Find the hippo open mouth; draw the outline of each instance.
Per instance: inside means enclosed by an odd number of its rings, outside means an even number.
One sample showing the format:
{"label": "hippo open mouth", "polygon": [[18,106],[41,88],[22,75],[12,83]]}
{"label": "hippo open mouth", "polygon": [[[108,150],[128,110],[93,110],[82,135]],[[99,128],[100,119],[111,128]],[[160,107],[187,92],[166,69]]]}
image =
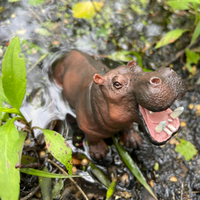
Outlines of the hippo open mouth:
{"label": "hippo open mouth", "polygon": [[180,122],[178,116],[180,116],[184,109],[183,107],[179,107],[177,108],[173,111],[169,108],[163,111],[159,112],[154,112],[150,111],[143,107],[139,105],[139,109],[143,124],[143,126],[145,130],[148,135],[151,142],[156,145],[161,145],[165,143],[168,140],[178,131],[180,124]]}

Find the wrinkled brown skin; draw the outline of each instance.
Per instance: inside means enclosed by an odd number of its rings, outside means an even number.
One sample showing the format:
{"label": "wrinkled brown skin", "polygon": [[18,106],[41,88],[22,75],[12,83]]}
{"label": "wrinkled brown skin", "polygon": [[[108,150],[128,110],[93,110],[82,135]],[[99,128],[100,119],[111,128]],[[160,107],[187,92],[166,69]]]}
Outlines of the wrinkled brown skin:
{"label": "wrinkled brown skin", "polygon": [[103,139],[111,137],[117,132],[122,131],[122,136],[125,146],[135,148],[140,145],[142,141],[139,135],[133,130],[133,122],[143,125],[139,115],[138,104],[152,111],[162,111],[169,107],[181,92],[181,80],[174,71],[167,68],[161,68],[154,72],[145,72],[133,61],[129,62],[127,66],[120,66],[115,69],[110,70],[104,65],[100,61],[96,61],[87,54],[73,50],[57,61],[53,65],[54,77],[58,85],[63,86],[64,93],[69,103],[76,111],[77,121],[80,128],[85,134],[88,141],[90,156],[97,160],[105,157],[109,149]]}

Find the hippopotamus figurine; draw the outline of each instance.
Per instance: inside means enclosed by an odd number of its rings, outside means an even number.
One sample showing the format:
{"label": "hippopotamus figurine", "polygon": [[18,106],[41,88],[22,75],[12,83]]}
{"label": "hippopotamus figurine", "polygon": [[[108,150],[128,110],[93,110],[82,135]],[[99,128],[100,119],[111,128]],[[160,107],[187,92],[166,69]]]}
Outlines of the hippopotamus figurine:
{"label": "hippopotamus figurine", "polygon": [[75,110],[78,124],[80,128],[85,134],[89,147],[89,152],[91,157],[98,160],[105,157],[109,149],[103,139],[108,138],[121,131],[124,145],[129,148],[135,148],[140,145],[142,141],[140,136],[136,133],[133,127],[133,122],[138,123],[153,144],[159,145],[163,144],[173,136],[178,131],[180,124],[178,116],[183,112],[183,107],[179,107],[173,111],[169,108],[174,102],[185,94],[185,87],[181,78],[171,69],[163,67],[153,72],[145,72],[137,65],[135,61],[130,61],[127,65],[123,65],[111,70],[109,69],[99,61],[94,60],[90,55],[73,50],[53,63],[53,75],[57,84],[63,88],[64,94],[69,103]]}

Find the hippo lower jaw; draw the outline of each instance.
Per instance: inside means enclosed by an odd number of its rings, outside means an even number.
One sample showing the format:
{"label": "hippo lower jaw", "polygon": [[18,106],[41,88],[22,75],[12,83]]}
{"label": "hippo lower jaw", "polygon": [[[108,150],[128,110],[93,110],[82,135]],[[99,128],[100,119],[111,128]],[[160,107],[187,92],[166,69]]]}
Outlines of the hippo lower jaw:
{"label": "hippo lower jaw", "polygon": [[150,140],[150,142],[156,145],[161,145],[165,143],[178,131],[180,124],[180,122],[178,117],[183,111],[183,107],[176,108],[174,112],[169,108],[163,111],[159,112],[154,112],[150,111],[143,107],[139,105],[139,109],[140,117],[142,121],[144,130],[148,136]]}

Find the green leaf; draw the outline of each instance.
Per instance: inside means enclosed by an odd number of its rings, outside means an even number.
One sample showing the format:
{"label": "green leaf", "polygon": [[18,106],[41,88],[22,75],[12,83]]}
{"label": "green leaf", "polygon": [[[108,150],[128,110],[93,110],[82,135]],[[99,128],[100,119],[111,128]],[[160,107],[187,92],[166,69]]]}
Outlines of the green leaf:
{"label": "green leaf", "polygon": [[154,166],[154,170],[157,171],[159,170],[159,163],[157,161]]}
{"label": "green leaf", "polygon": [[44,0],[29,0],[28,3],[30,5],[36,6],[41,4],[44,3]]}
{"label": "green leaf", "polygon": [[179,139],[181,143],[178,145],[177,145],[175,150],[179,153],[184,156],[186,161],[190,161],[188,160],[192,159],[192,157],[196,155],[198,152],[195,147],[192,143],[183,139]]}
{"label": "green leaf", "polygon": [[8,113],[13,113],[14,114],[21,115],[21,113],[15,108],[6,108],[0,107],[0,111]]}
{"label": "green leaf", "polygon": [[46,172],[38,170],[31,168],[22,168],[19,170],[23,173],[24,173],[32,175],[45,177],[52,178],[68,178],[73,177],[71,178],[76,177],[82,177],[79,175],[71,175],[57,174]]}
{"label": "green leaf", "polygon": [[188,49],[185,49],[186,55],[186,59],[187,57],[186,62],[186,66],[191,74],[193,71],[191,65],[192,64],[197,64],[200,59],[200,55],[199,54],[192,51]]}
{"label": "green leaf", "polygon": [[102,170],[95,166],[94,163],[90,162],[89,166],[91,167],[90,170],[100,182],[108,188],[109,188],[110,184],[110,181],[109,180]]}
{"label": "green leaf", "polygon": [[108,200],[112,195],[114,191],[116,184],[116,180],[113,180],[109,187],[107,192],[106,195],[106,200]]}
{"label": "green leaf", "polygon": [[[0,113],[0,125],[1,127],[2,118],[2,114],[3,114],[1,110]],[[1,99],[0,101],[0,107],[4,106],[3,105],[3,101]]]}
{"label": "green leaf", "polygon": [[19,0],[10,0],[7,2],[13,2],[11,3],[16,2],[21,1]]}
{"label": "green leaf", "polygon": [[25,138],[26,140],[27,133],[22,131],[19,131],[19,135],[18,150],[18,157],[19,161],[18,159],[18,165],[20,165],[21,164],[22,152],[24,144]]}
{"label": "green leaf", "polygon": [[45,129],[38,128],[41,130],[42,130],[45,136],[45,138],[46,146],[49,152],[58,160],[63,164],[64,164],[70,175],[72,174],[72,151],[70,147],[63,137],[58,133],[54,131]]}
{"label": "green leaf", "polygon": [[170,43],[172,43],[180,37],[184,32],[189,31],[188,29],[183,30],[179,29],[174,29],[176,30],[169,31],[166,35],[161,38],[161,39],[157,44],[155,48],[156,48],[156,49],[166,45]]}
{"label": "green leaf", "polygon": [[171,1],[167,1],[167,5],[168,5],[174,9],[179,10],[188,10],[189,8],[189,3],[188,2],[180,3],[180,1],[174,0],[169,0]]}
{"label": "green leaf", "polygon": [[120,61],[128,62],[134,59],[133,58],[132,56],[129,55],[134,55],[137,59],[137,61],[140,67],[145,71],[150,72],[151,70],[144,68],[143,69],[142,56],[140,54],[134,51],[117,51],[119,52],[114,52],[109,56],[108,57],[108,58],[113,60],[117,61],[121,62]]}
{"label": "green leaf", "polygon": [[195,29],[192,37],[191,44],[195,41],[200,34],[200,19]]}
{"label": "green leaf", "polygon": [[2,75],[3,73],[2,79],[2,83],[5,95],[9,101],[11,106],[19,110],[23,101],[26,90],[26,82],[27,84],[26,75],[26,70],[25,63],[24,59],[20,58],[19,57],[18,55],[21,51],[19,39],[18,37],[14,37],[10,43],[4,57],[2,65]]}
{"label": "green leaf", "polygon": [[131,157],[128,153],[123,147],[119,145],[115,137],[112,137],[114,143],[121,157],[125,163],[126,165],[129,169],[134,175],[138,180],[156,200],[157,200],[156,196],[155,195],[148,184],[147,183],[143,175],[137,166],[134,162]]}
{"label": "green leaf", "polygon": [[[40,176],[39,179],[39,184],[41,189],[42,195],[42,199],[45,200],[51,200],[52,198],[52,182],[51,178],[43,177]],[[48,172],[48,170],[45,166],[42,170],[42,171],[47,172]]]}
{"label": "green leaf", "polygon": [[14,121],[18,118],[13,118],[10,120],[2,126],[0,128],[0,178],[0,196],[2,200],[15,200],[19,198],[19,192],[20,186],[19,188],[20,178],[19,171],[18,167],[16,170],[15,165],[17,164],[18,160],[18,154],[17,156],[18,150],[19,134],[15,126],[14,125]]}
{"label": "green leaf", "polygon": [[43,28],[38,28],[34,31],[37,33],[43,36],[50,36],[51,34],[47,29]]}
{"label": "green leaf", "polygon": [[89,1],[84,1],[86,2],[80,2],[73,5],[72,9],[73,13],[73,17],[78,18],[86,19],[90,19],[94,17],[96,13],[96,11],[100,11],[103,5],[103,3],[102,2],[98,2],[94,1],[93,2]]}
{"label": "green leaf", "polygon": [[9,104],[10,104],[6,96],[5,95],[2,85],[2,77],[0,77],[0,99]]}

